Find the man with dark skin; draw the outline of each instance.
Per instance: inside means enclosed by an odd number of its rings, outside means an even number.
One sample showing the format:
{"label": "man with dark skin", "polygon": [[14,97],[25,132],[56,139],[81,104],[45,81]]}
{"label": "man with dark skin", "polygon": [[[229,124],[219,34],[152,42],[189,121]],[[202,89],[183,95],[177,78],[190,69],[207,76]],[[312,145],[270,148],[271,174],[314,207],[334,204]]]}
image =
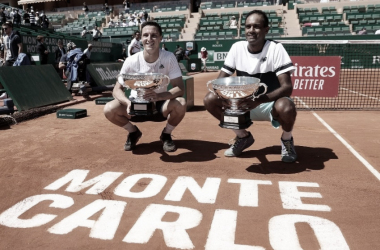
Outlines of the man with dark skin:
{"label": "man with dark skin", "polygon": [[[245,99],[238,104],[240,110],[250,110],[250,116],[253,121],[270,121],[273,127],[278,128],[281,126],[283,131],[281,138],[281,160],[285,162],[292,162],[296,161],[297,157],[294,147],[292,132],[296,117],[296,108],[294,102],[289,98],[293,89],[290,75],[295,69],[288,54],[281,44],[267,39],[265,37],[269,30],[268,19],[265,13],[258,10],[254,10],[247,14],[245,26],[246,41],[241,41],[234,44],[230,49],[218,78],[229,77],[236,71],[237,76],[247,76],[260,78],[261,82],[265,83],[268,87],[267,93],[255,99]],[[243,150],[249,147],[254,143],[254,139],[251,133],[245,129],[233,130],[236,135],[234,144],[223,153],[228,157],[239,156]],[[221,99],[213,93],[209,92],[204,99],[204,103],[207,110],[216,118],[220,121],[224,108],[231,105]]]}

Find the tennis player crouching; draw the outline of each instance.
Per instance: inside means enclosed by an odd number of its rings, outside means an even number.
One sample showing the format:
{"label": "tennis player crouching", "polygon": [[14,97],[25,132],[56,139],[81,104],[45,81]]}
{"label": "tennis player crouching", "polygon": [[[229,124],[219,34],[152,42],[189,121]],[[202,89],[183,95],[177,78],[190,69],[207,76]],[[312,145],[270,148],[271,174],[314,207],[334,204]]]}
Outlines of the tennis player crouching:
{"label": "tennis player crouching", "polygon": [[[268,18],[265,13],[259,10],[254,10],[247,14],[245,22],[245,27],[246,41],[240,41],[232,45],[218,78],[228,77],[236,72],[237,76],[249,76],[258,78],[268,86],[267,93],[254,100],[250,99],[239,104],[239,108],[249,110],[252,121],[270,121],[273,127],[277,128],[281,126],[283,131],[281,138],[281,143],[282,147],[281,156],[282,161],[287,162],[292,162],[296,161],[297,157],[294,146],[292,132],[296,117],[296,109],[295,105],[290,97],[293,89],[290,75],[295,69],[291,60],[285,49],[281,44],[274,41],[268,40],[265,37],[269,30],[268,22]],[[251,133],[244,129],[239,130],[233,130],[236,135],[234,144],[224,152],[224,156],[239,156],[243,150],[249,147],[254,143],[254,139]],[[209,91],[204,100],[205,107],[215,118],[220,119],[223,109],[223,101]]]}
{"label": "tennis player crouching", "polygon": [[[175,151],[176,147],[171,137],[172,132],[185,116],[186,108],[186,100],[182,98],[184,91],[184,86],[181,71],[173,53],[159,49],[162,38],[162,28],[155,22],[146,22],[141,25],[142,43],[145,49],[126,59],[122,67],[120,74],[133,73],[160,73],[169,76],[171,85],[174,87],[168,91],[161,88],[154,90],[147,90],[143,98],[156,102],[157,109],[163,116],[168,118],[167,123],[161,134],[160,139],[163,143],[163,147],[164,151],[171,152]],[[123,86],[117,82],[113,90],[113,95],[115,100],[107,103],[104,109],[104,113],[107,119],[114,124],[123,128],[129,132],[124,148],[127,151],[133,150],[141,137],[142,133],[138,128],[130,122],[131,117],[129,113],[131,102],[125,95]],[[131,96],[135,95],[136,91],[132,91]]]}

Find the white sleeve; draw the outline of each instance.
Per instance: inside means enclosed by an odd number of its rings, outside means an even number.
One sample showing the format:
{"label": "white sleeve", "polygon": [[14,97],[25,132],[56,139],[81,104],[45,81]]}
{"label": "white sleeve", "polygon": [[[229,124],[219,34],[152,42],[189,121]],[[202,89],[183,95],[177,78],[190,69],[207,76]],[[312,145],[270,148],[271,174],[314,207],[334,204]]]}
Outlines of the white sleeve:
{"label": "white sleeve", "polygon": [[131,44],[128,45],[127,53],[128,57],[132,56],[130,54]]}
{"label": "white sleeve", "polygon": [[221,70],[230,75],[234,74],[236,67],[236,44],[237,43],[233,44],[225,59],[225,61],[223,66],[221,69]]}
{"label": "white sleeve", "polygon": [[182,73],[178,63],[173,53],[168,53],[169,61],[168,77],[171,79],[174,79],[182,76]]}
{"label": "white sleeve", "polygon": [[287,52],[281,43],[277,43],[279,44],[276,44],[276,50],[274,54],[274,58],[275,57],[273,61],[274,63],[273,72],[275,72],[277,76],[287,72],[292,73],[295,69],[295,68]]}
{"label": "white sleeve", "polygon": [[129,56],[124,62],[120,72],[120,74],[125,74],[129,72],[130,70],[130,66],[129,68],[130,64],[130,60],[127,60],[131,58]]}

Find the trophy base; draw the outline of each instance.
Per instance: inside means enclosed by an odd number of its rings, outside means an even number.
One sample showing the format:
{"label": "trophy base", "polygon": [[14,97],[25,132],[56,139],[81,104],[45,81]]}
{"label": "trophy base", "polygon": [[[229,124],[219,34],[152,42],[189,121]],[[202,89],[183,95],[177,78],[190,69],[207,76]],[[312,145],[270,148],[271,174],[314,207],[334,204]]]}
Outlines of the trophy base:
{"label": "trophy base", "polygon": [[248,112],[235,113],[231,113],[225,112],[222,113],[221,121],[219,125],[219,126],[223,128],[234,129],[245,129],[251,126],[253,123],[250,118],[250,111],[246,111]]}
{"label": "trophy base", "polygon": [[131,104],[130,115],[139,116],[146,116],[155,115],[157,112],[155,104],[153,102],[141,103],[137,103],[132,101]]}

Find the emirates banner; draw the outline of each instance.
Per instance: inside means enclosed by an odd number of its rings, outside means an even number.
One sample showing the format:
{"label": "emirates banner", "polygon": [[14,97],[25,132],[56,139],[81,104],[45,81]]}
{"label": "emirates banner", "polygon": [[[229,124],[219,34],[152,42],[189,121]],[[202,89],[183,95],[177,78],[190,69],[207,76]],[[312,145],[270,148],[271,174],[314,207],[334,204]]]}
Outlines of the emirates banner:
{"label": "emirates banner", "polygon": [[293,89],[292,96],[307,97],[336,97],[338,94],[339,80],[341,65],[341,56],[292,56],[291,59],[296,69],[292,75]]}

